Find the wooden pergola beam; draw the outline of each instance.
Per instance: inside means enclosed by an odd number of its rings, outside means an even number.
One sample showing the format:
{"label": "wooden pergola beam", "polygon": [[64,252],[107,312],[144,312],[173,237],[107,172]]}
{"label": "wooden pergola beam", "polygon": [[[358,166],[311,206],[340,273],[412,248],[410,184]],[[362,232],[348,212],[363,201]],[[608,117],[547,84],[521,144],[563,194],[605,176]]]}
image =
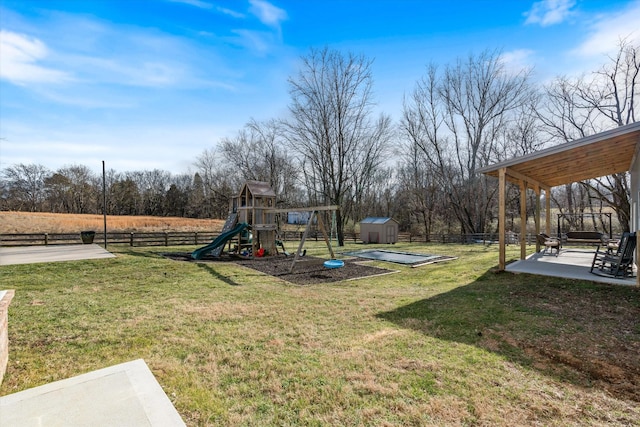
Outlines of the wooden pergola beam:
{"label": "wooden pergola beam", "polygon": [[545,211],[546,216],[545,233],[550,236],[551,234],[551,199],[550,190],[545,190],[545,207],[546,213]]}
{"label": "wooden pergola beam", "polygon": [[321,206],[303,207],[272,209],[264,209],[270,213],[277,213],[298,212],[303,212],[326,211],[336,211],[341,208],[337,205],[330,205],[328,206]]}
{"label": "wooden pergola beam", "polygon": [[[550,234],[550,186],[547,185],[518,172],[508,168],[500,168],[498,171],[499,185],[499,211],[498,215],[499,227],[499,262],[498,269],[502,271],[506,266],[506,182],[508,177],[512,179],[509,181],[514,181],[520,186],[520,214],[521,230],[519,242],[520,244],[520,259],[526,259],[526,223],[527,217],[526,212],[527,204],[526,190],[529,188],[533,189],[536,195],[535,231],[536,235],[540,233],[540,221],[541,209],[540,192],[544,189],[546,196],[546,224],[547,234]],[[536,240],[536,251],[540,250],[539,245]]]}
{"label": "wooden pergola beam", "polygon": [[536,195],[535,202],[536,203],[535,210],[534,219],[535,223],[536,245],[536,252],[539,252],[541,248],[537,237],[540,233],[541,206],[540,193],[540,188],[539,186],[534,190]]}
{"label": "wooden pergola beam", "polygon": [[520,183],[524,182],[531,188],[535,191],[538,188],[542,188],[545,192],[549,191],[551,187],[549,185],[539,182],[536,180],[523,174],[509,168],[506,168],[506,175],[507,175],[515,179]]}
{"label": "wooden pergola beam", "polygon": [[520,191],[521,189],[520,198],[520,248],[521,250],[520,259],[523,260],[526,258],[526,222],[527,218],[526,211],[526,198],[527,182],[523,181],[520,185]]}

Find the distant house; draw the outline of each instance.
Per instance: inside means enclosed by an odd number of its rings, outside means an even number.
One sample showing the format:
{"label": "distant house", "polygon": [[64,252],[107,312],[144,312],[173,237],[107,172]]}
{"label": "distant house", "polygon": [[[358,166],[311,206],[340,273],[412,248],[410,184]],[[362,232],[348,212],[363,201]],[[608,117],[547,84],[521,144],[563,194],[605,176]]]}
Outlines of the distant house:
{"label": "distant house", "polygon": [[399,223],[391,217],[367,217],[360,222],[360,238],[363,243],[385,243],[389,244],[396,243],[398,239],[398,235]]}
{"label": "distant house", "polygon": [[287,223],[289,224],[304,225],[308,224],[309,220],[311,216],[311,212],[306,211],[304,212],[288,212],[287,215]]}

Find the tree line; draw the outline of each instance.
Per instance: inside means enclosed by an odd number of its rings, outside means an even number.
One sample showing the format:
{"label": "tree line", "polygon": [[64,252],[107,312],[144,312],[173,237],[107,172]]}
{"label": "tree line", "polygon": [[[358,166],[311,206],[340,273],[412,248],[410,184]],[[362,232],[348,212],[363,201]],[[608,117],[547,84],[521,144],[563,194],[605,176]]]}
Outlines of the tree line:
{"label": "tree line", "polygon": [[[290,98],[287,115],[263,121],[251,120],[233,136],[222,139],[217,146],[206,149],[195,159],[190,173],[174,174],[161,170],[106,173],[106,213],[117,215],[143,215],[226,218],[229,200],[246,180],[268,181],[276,192],[278,206],[337,205],[341,207],[336,219],[339,243],[344,242],[344,233],[365,216],[391,216],[400,222],[401,230],[419,234],[486,233],[497,228],[497,184],[494,179],[476,173],[477,168],[636,121],[635,102],[639,94],[640,45],[622,38],[615,53],[600,68],[577,77],[560,76],[543,85],[534,83],[532,70],[508,68],[500,51],[483,51],[441,66],[429,64],[410,92],[404,95],[401,117],[395,124],[387,114],[378,112],[373,93],[372,59],[327,48],[313,49],[302,58],[298,72],[288,78]],[[16,164],[3,169],[0,184],[0,209],[76,213],[101,213],[103,208],[102,179],[84,165],[72,165],[53,171],[36,164]],[[561,213],[580,214],[612,209],[622,230],[629,229],[630,189],[628,174],[617,174],[567,186],[552,191],[552,203]],[[519,189],[510,187],[507,211],[519,212]],[[519,231],[513,220],[506,227]],[[592,228],[605,227],[593,221]]]}

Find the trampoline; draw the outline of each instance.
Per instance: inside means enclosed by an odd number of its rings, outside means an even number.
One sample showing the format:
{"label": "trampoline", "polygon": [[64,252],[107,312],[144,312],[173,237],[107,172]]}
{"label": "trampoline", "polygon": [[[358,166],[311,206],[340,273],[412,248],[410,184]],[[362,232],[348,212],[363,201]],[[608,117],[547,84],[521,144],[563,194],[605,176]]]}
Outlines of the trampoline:
{"label": "trampoline", "polygon": [[456,259],[455,257],[437,255],[427,254],[422,254],[384,250],[374,249],[369,249],[365,250],[345,252],[341,253],[345,255],[374,260],[383,261],[411,265],[415,267],[428,264]]}

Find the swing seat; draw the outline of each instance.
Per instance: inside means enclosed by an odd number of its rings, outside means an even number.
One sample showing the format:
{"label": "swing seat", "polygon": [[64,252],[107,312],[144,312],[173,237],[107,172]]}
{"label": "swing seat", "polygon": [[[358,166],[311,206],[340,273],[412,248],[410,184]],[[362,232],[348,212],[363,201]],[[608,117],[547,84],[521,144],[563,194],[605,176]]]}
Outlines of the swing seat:
{"label": "swing seat", "polygon": [[329,260],[324,262],[324,267],[330,269],[343,267],[344,265],[344,261],[340,260]]}
{"label": "swing seat", "polygon": [[567,245],[599,245],[606,244],[606,238],[604,234],[599,232],[587,231],[571,231],[566,233],[563,237],[563,243]]}

